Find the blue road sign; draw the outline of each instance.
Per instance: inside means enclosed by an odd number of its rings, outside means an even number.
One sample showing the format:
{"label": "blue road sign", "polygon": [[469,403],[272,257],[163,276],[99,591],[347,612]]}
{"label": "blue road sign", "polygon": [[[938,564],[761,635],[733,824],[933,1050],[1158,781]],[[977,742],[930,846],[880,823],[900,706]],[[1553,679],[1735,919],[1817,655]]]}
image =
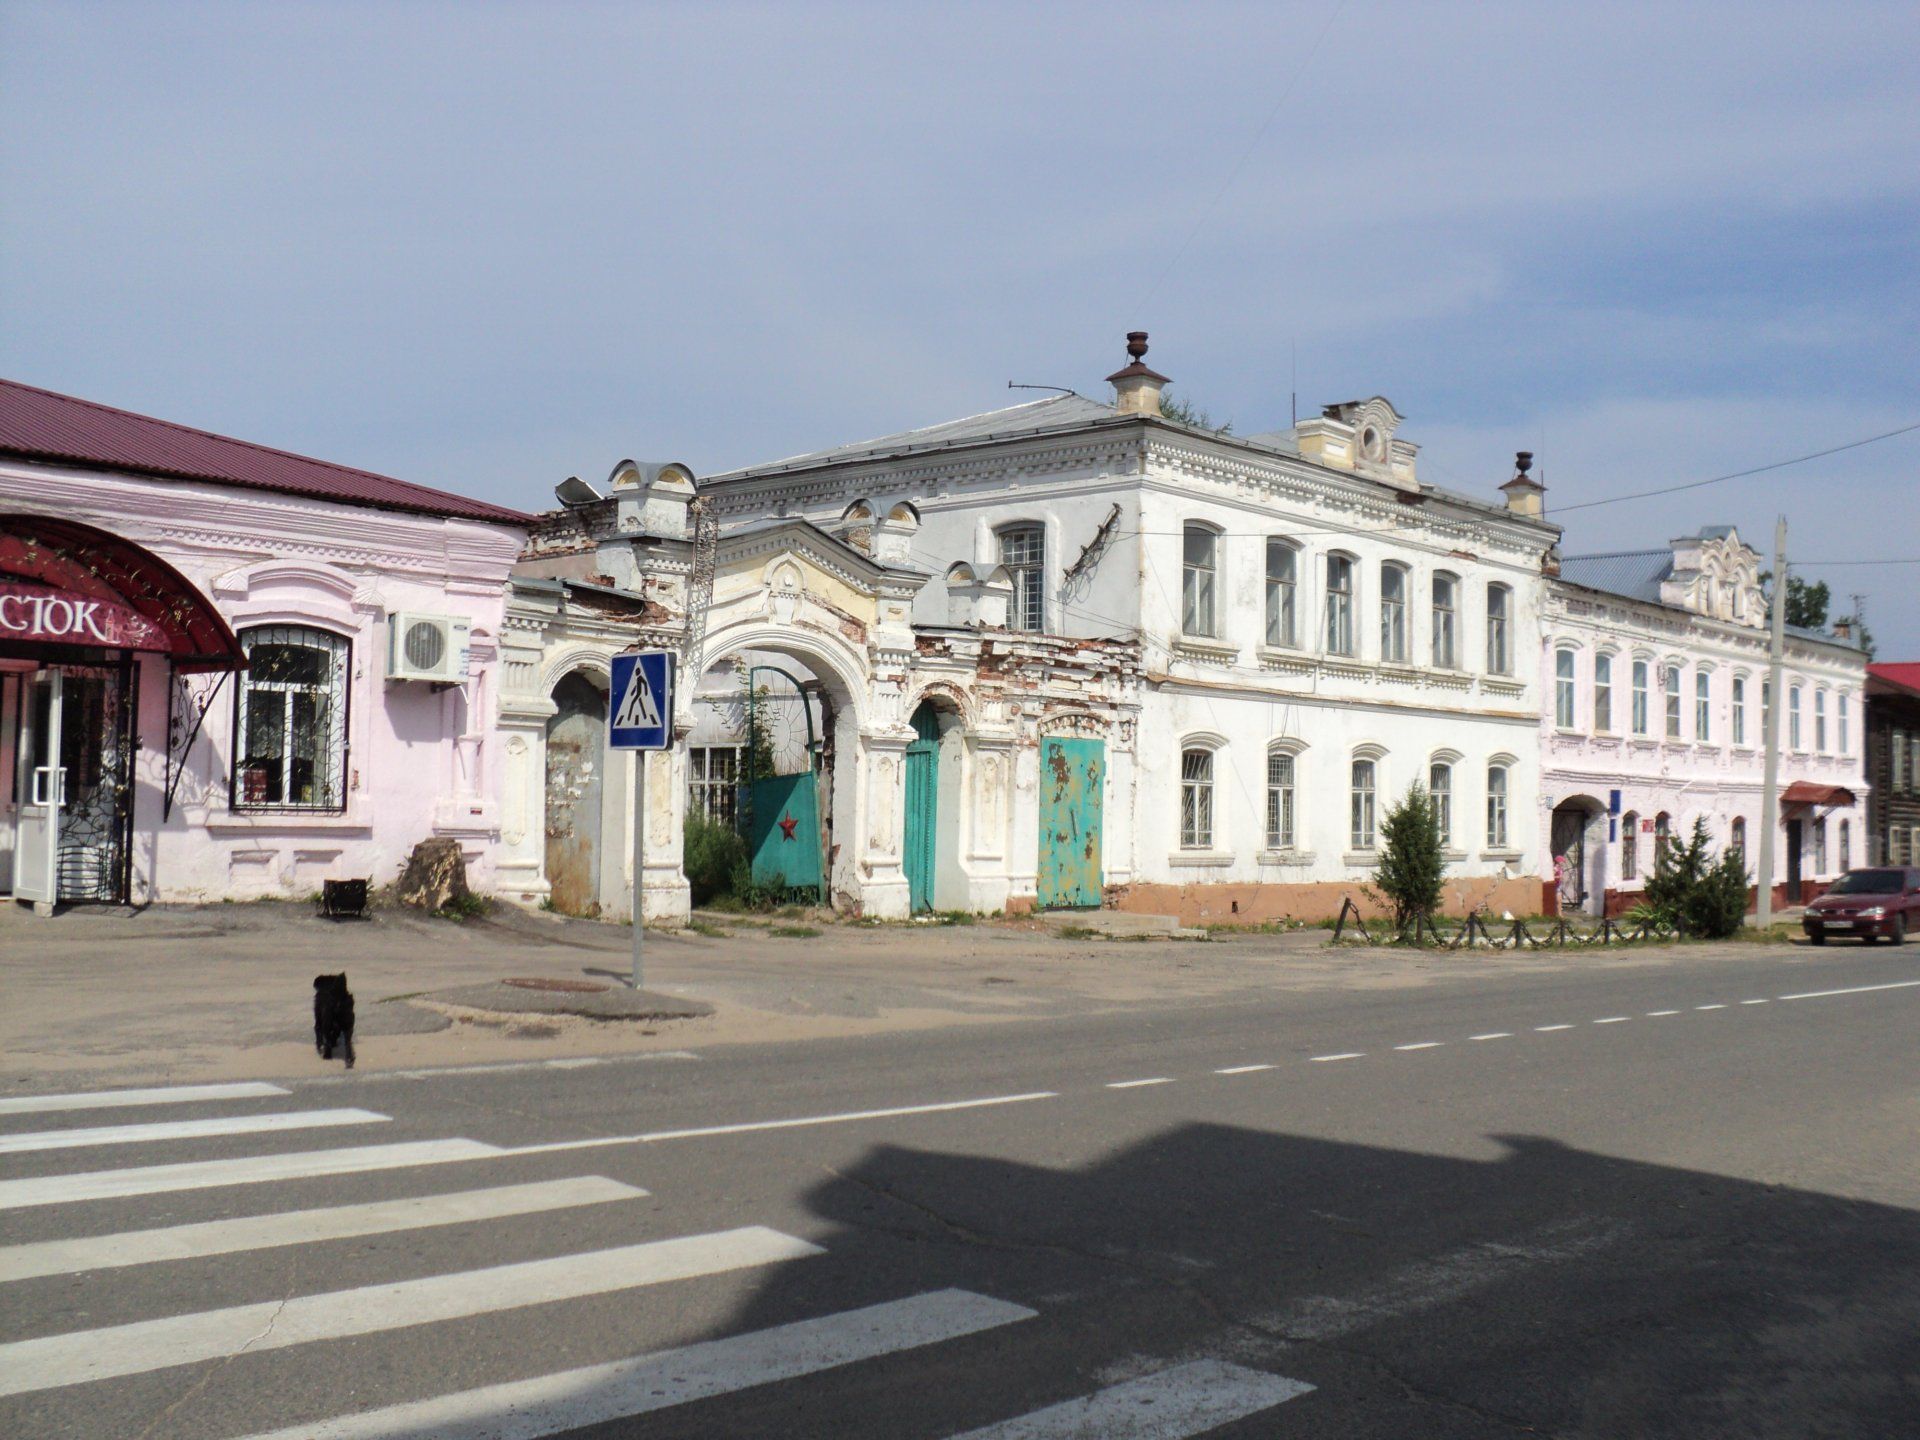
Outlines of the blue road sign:
{"label": "blue road sign", "polygon": [[614,655],[611,661],[612,671],[609,704],[609,746],[614,749],[663,750],[672,746],[672,688],[674,655],[662,650]]}

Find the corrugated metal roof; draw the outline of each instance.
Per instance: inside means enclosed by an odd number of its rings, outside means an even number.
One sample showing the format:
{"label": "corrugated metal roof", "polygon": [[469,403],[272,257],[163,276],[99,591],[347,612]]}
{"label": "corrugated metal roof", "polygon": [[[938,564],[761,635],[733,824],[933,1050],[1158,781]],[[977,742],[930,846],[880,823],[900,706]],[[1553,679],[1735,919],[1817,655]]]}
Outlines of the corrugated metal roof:
{"label": "corrugated metal roof", "polygon": [[1920,694],[1920,662],[1870,663],[1867,668],[1871,677]]}
{"label": "corrugated metal roof", "polygon": [[274,449],[10,381],[0,379],[0,454],[32,459],[65,462],[291,494],[349,504],[515,525],[530,524],[531,516],[513,510],[369,472]]}
{"label": "corrugated metal roof", "polygon": [[869,459],[897,453],[947,447],[1072,428],[1099,421],[1114,421],[1120,418],[1112,406],[1067,393],[916,429],[909,430],[709,476],[706,484],[744,477]]}
{"label": "corrugated metal roof", "polygon": [[1647,602],[1659,603],[1661,582],[1670,577],[1674,555],[1670,549],[1661,549],[1563,557],[1560,566],[1561,578],[1572,583]]}

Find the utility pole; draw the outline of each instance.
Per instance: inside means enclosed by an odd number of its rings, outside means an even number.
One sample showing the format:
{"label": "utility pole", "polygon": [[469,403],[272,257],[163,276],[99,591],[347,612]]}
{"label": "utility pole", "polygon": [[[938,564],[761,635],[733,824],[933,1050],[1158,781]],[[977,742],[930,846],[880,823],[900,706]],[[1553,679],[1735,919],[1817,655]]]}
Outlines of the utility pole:
{"label": "utility pole", "polygon": [[1784,515],[1778,517],[1776,526],[1767,699],[1763,717],[1765,754],[1760,839],[1756,924],[1763,931],[1771,925],[1775,838],[1779,820],[1778,788],[1781,712],[1783,708],[1782,677],[1787,576],[1786,552],[1787,524]]}

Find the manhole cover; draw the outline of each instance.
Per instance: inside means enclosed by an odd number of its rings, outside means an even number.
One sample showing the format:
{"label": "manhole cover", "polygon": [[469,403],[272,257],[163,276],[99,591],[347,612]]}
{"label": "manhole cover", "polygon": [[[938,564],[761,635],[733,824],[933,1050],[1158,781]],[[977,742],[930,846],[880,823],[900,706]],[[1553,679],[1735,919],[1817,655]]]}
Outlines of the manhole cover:
{"label": "manhole cover", "polygon": [[538,977],[517,977],[505,979],[504,983],[510,986],[536,991],[575,993],[600,993],[611,989],[607,984],[588,981]]}

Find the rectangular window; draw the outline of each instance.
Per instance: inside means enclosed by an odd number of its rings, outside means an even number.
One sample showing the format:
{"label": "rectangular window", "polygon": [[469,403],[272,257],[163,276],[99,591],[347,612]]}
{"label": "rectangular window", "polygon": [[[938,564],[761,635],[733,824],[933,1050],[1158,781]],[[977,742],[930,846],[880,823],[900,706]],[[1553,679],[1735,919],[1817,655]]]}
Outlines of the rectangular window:
{"label": "rectangular window", "polygon": [[1487,786],[1487,846],[1495,851],[1508,848],[1508,769],[1503,766],[1489,767]]}
{"label": "rectangular window", "polygon": [[1569,731],[1575,727],[1575,656],[1574,651],[1563,649],[1556,652],[1555,661],[1555,724],[1558,729]]}
{"label": "rectangular window", "polygon": [[1823,818],[1813,822],[1813,833],[1814,874],[1818,876],[1827,874],[1827,823]]}
{"label": "rectangular window", "polygon": [[1502,675],[1511,673],[1510,631],[1511,592],[1506,586],[1495,585],[1488,588],[1487,647],[1487,668],[1490,673]]}
{"label": "rectangular window", "polygon": [[1595,657],[1594,667],[1593,726],[1597,733],[1611,733],[1613,729],[1611,709],[1611,655],[1602,654]]}
{"label": "rectangular window", "polygon": [[1183,632],[1198,637],[1217,637],[1215,595],[1217,534],[1203,526],[1189,525],[1185,527],[1183,550]]}
{"label": "rectangular window", "polygon": [[1325,644],[1327,653],[1348,656],[1354,655],[1353,609],[1354,605],[1353,581],[1354,563],[1349,557],[1334,555],[1327,558],[1326,579],[1326,615]]}
{"label": "rectangular window", "polygon": [[1851,837],[1850,820],[1841,819],[1838,826],[1838,848],[1836,871],[1843,874],[1850,867]]}
{"label": "rectangular window", "polygon": [[1894,728],[1891,733],[1889,749],[1890,770],[1889,789],[1894,792],[1903,792],[1907,787],[1906,773],[1907,745],[1907,735],[1904,729]]}
{"label": "rectangular window", "polygon": [[1630,812],[1622,818],[1620,835],[1621,855],[1621,874],[1624,881],[1637,880],[1637,858],[1638,848],[1637,839],[1639,822],[1636,814]]}
{"label": "rectangular window", "polygon": [[1273,750],[1268,757],[1267,814],[1267,847],[1272,850],[1291,850],[1295,843],[1295,761],[1293,755]]}
{"label": "rectangular window", "polygon": [[1429,792],[1434,811],[1437,833],[1443,847],[1450,845],[1451,837],[1452,796],[1451,792],[1452,768],[1450,764],[1437,762],[1430,766]]}
{"label": "rectangular window", "polygon": [[1042,633],[1046,627],[1044,581],[1044,528],[1037,525],[1006,528],[1000,532],[1000,561],[1009,571],[1014,584],[1010,616],[1010,628],[1019,631]]}
{"label": "rectangular window", "polygon": [[1681,739],[1681,672],[1678,666],[1668,666],[1663,673],[1663,687],[1665,706],[1665,735],[1670,740]]}
{"label": "rectangular window", "polygon": [[1732,740],[1734,745],[1743,747],[1746,743],[1746,681],[1744,677],[1735,676],[1732,681]]}
{"label": "rectangular window", "polygon": [[1268,645],[1291,647],[1298,645],[1296,598],[1297,559],[1295,549],[1280,539],[1269,539],[1267,543],[1266,636]]}
{"label": "rectangular window", "polygon": [[1355,760],[1352,765],[1352,779],[1350,825],[1351,848],[1357,851],[1373,850],[1375,843],[1375,764],[1369,760]]}
{"label": "rectangular window", "polygon": [[1801,704],[1801,686],[1792,686],[1789,692],[1788,722],[1789,728],[1789,748],[1796,751],[1802,749]]}
{"label": "rectangular window", "polygon": [[1645,661],[1635,660],[1632,667],[1631,721],[1633,735],[1642,736],[1647,735],[1649,722],[1648,666]]}
{"label": "rectangular window", "polygon": [[688,804],[690,812],[697,812],[710,821],[732,827],[737,824],[740,746],[689,746],[688,751]]}
{"label": "rectangular window", "polygon": [[1180,846],[1184,849],[1210,849],[1213,843],[1213,754],[1208,749],[1187,749],[1183,754],[1182,773]]}
{"label": "rectangular window", "polygon": [[1837,713],[1837,749],[1842,756],[1850,755],[1850,744],[1849,698],[1847,694],[1843,693],[1838,696]]}
{"label": "rectangular window", "polygon": [[1816,691],[1814,698],[1814,739],[1816,752],[1823,753],[1827,751],[1826,691]]}
{"label": "rectangular window", "polygon": [[1407,572],[1399,567],[1388,565],[1381,570],[1381,660],[1387,663],[1404,663],[1407,657],[1407,609],[1406,604]]}
{"label": "rectangular window", "polygon": [[1433,665],[1442,668],[1455,668],[1458,663],[1456,639],[1457,582],[1452,576],[1435,575],[1432,586],[1433,616]]}
{"label": "rectangular window", "polygon": [[1711,707],[1711,675],[1705,671],[1697,671],[1695,687],[1695,740],[1700,743],[1711,743],[1710,711]]}

